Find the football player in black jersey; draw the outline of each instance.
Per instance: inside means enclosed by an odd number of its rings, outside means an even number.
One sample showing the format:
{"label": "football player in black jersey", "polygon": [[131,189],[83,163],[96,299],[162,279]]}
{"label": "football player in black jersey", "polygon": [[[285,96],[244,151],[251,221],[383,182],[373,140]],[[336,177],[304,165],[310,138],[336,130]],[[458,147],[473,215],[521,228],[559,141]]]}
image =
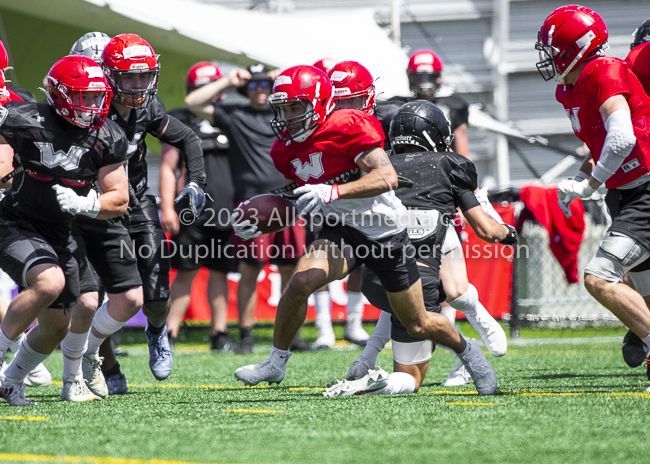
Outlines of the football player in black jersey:
{"label": "football player in black jersey", "polygon": [[[0,143],[8,143],[14,150],[13,184],[0,204],[0,267],[16,281],[23,290],[11,303],[0,327],[0,359],[11,343],[38,317],[39,323],[29,334],[0,380],[0,395],[12,405],[33,405],[25,396],[23,379],[32,369],[46,358],[66,335],[70,321],[70,309],[78,298],[80,269],[73,255],[75,247],[71,237],[71,225],[75,214],[105,219],[123,215],[128,205],[128,181],[123,167],[128,145],[123,132],[116,124],[106,120],[110,103],[111,90],[101,67],[87,57],[69,56],[61,59],[52,67],[45,81],[47,101],[39,103],[11,102],[0,109]],[[62,397],[84,395],[88,399],[96,399],[87,389],[82,378],[65,379]],[[96,181],[104,192],[99,196],[91,188],[91,183]]]}
{"label": "football player in black jersey", "polygon": [[[206,191],[214,200],[196,221],[179,221],[180,208],[175,208],[173,199],[186,182],[185,175],[186,171],[180,159],[179,150],[167,144],[163,145],[160,172],[161,220],[164,231],[171,234],[172,250],[171,267],[177,271],[171,287],[171,307],[167,322],[172,348],[178,334],[181,322],[189,306],[192,284],[200,268],[205,266],[209,272],[207,296],[211,312],[211,349],[228,352],[233,351],[235,346],[227,334],[228,289],[227,273],[235,269],[225,247],[231,242],[232,230],[229,219],[234,199],[234,187],[228,159],[229,140],[223,132],[206,120],[198,117],[187,108],[177,108],[169,113],[194,131],[201,140],[207,179]],[[222,77],[219,67],[211,62],[199,62],[191,67],[187,76],[186,88],[188,93]],[[212,98],[213,102],[221,101],[223,96],[220,92]],[[176,170],[180,170],[180,177],[176,179]]]}
{"label": "football player in black jersey", "polygon": [[[167,338],[165,322],[169,308],[169,255],[165,237],[160,224],[155,197],[146,194],[148,180],[145,137],[149,133],[180,150],[187,167],[189,181],[175,201],[185,200],[189,209],[196,215],[202,211],[205,201],[204,193],[205,177],[200,141],[193,132],[177,120],[167,114],[161,99],[156,94],[158,85],[159,67],[157,56],[149,43],[136,34],[122,34],[112,38],[102,51],[102,66],[113,91],[109,119],[116,122],[124,131],[129,142],[127,170],[131,193],[128,217],[122,220],[131,239],[125,239],[119,224],[93,228],[93,241],[97,255],[106,258],[92,262],[105,287],[115,286],[123,292],[126,285],[133,285],[131,278],[132,265],[125,258],[136,260],[143,291],[143,311],[149,321],[146,330],[150,354],[149,365],[155,379],[162,380],[171,375],[173,360]],[[127,299],[123,308],[111,303],[110,299],[97,310],[88,339],[88,348],[84,357],[84,378],[106,392],[98,351],[105,338],[120,329],[124,324],[114,315],[131,311],[135,298]]]}
{"label": "football player in black jersey", "polygon": [[433,51],[426,49],[419,49],[410,58],[407,70],[407,74],[412,97],[394,97],[377,105],[376,116],[381,120],[387,139],[391,119],[397,110],[405,103],[417,99],[431,101],[443,110],[450,122],[453,135],[452,149],[457,153],[469,158],[470,154],[467,132],[469,113],[469,106],[464,100],[455,95],[443,96],[436,95],[442,84],[442,73],[444,66],[442,59]]}
{"label": "football player in black jersey", "polygon": [[[406,104],[396,113],[391,123],[389,135],[394,152],[390,157],[397,174],[413,182],[412,188],[399,187],[396,191],[398,197],[409,210],[408,232],[421,276],[425,305],[428,311],[441,312],[441,304],[446,298],[443,283],[440,278],[440,267],[447,237],[456,234],[450,224],[458,207],[464,212],[469,223],[483,240],[511,245],[516,244],[516,233],[511,226],[500,223],[485,212],[474,194],[477,187],[477,172],[472,162],[456,153],[449,151],[453,137],[449,123],[443,111],[429,101],[417,100]],[[348,377],[355,379],[336,383],[325,392],[325,396],[345,396],[364,393],[382,394],[412,393],[417,391],[426,373],[434,346],[431,341],[412,337],[393,314],[386,293],[375,274],[363,267],[362,291],[372,304],[384,311],[364,351],[351,367]],[[378,354],[391,337],[393,342],[394,372],[390,375],[373,365]],[[487,207],[491,214],[498,216],[491,207]]]}

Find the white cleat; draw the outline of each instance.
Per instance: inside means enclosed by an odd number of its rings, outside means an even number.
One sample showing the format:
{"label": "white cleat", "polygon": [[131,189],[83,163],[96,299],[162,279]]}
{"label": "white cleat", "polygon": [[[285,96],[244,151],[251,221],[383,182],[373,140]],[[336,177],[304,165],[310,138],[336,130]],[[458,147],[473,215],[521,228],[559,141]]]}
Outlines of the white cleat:
{"label": "white cleat", "polygon": [[361,355],[353,362],[353,363],[349,369],[347,375],[347,380],[358,380],[368,375],[371,370],[377,369],[375,366],[370,364],[370,361]]}
{"label": "white cleat", "polygon": [[507,338],[505,332],[501,326],[488,312],[483,306],[478,306],[476,316],[466,315],[467,319],[480,336],[481,340],[490,353],[494,356],[499,357],[505,355],[507,350]]}
{"label": "white cleat", "polygon": [[356,344],[360,346],[365,347],[370,337],[368,333],[363,329],[361,322],[361,314],[348,314],[348,319],[347,319],[344,331],[344,339],[352,343]]}
{"label": "white cleat", "polygon": [[106,384],[104,376],[101,370],[101,367],[103,360],[96,352],[95,354],[83,355],[82,364],[83,377],[90,391],[100,398],[105,398],[108,394],[108,388]]}
{"label": "white cleat", "polygon": [[474,382],[476,388],[479,395],[490,395],[495,393],[498,383],[496,372],[487,360],[480,347],[474,339],[467,339],[468,351],[464,356],[457,356],[467,369]]}
{"label": "white cleat", "polygon": [[239,368],[235,371],[234,375],[236,379],[241,381],[248,385],[256,385],[264,381],[268,382],[270,384],[278,384],[285,378],[285,371],[275,366],[270,359],[267,359],[258,363],[245,366]]}
{"label": "white cleat", "polygon": [[0,398],[4,399],[8,402],[10,406],[34,406],[38,403],[30,401],[25,394],[25,386],[23,382],[21,382],[11,386],[6,386],[0,387]]}
{"label": "white cleat", "polygon": [[469,373],[461,361],[459,360],[452,368],[451,372],[447,378],[441,383],[441,386],[461,386],[467,384],[471,378]]}
{"label": "white cleat", "polygon": [[322,394],[327,397],[360,395],[367,394],[371,394],[383,388],[387,385],[389,374],[380,368],[378,368],[370,371],[367,375],[360,379],[351,381],[350,380],[340,381],[325,390],[326,391]]}
{"label": "white cleat", "polygon": [[324,323],[317,321],[316,325],[318,328],[318,337],[313,346],[314,349],[332,348],[335,343],[335,337],[331,323],[328,321]]}
{"label": "white cleat", "polygon": [[39,387],[46,387],[52,385],[52,377],[50,373],[43,363],[40,363],[30,372],[24,380],[25,386],[34,388]]}
{"label": "white cleat", "polygon": [[100,400],[102,399],[90,391],[83,378],[79,378],[64,382],[61,394],[61,398],[63,401],[80,402]]}

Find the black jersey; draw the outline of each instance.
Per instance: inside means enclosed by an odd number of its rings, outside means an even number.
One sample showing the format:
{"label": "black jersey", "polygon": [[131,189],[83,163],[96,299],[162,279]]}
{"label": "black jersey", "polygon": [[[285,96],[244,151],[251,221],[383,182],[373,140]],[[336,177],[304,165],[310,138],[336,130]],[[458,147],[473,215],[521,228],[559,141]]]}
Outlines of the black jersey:
{"label": "black jersey", "polygon": [[129,181],[139,199],[143,196],[148,186],[148,177],[146,157],[147,151],[145,139],[148,133],[158,138],[162,141],[179,149],[187,166],[190,179],[196,181],[201,188],[205,188],[205,175],[203,165],[203,157],[198,138],[193,132],[175,118],[167,114],[164,104],[157,95],[149,105],[143,108],[132,109],[126,119],[122,118],[113,105],[110,109],[109,119],[116,122],[125,132],[129,144],[128,151],[128,173]]}
{"label": "black jersey", "polygon": [[[464,124],[468,124],[469,114],[469,106],[464,100],[454,95],[443,97],[433,97],[430,101],[438,106],[445,114],[450,123],[452,133],[459,127]],[[385,146],[386,151],[390,148],[390,143],[388,138],[388,134],[391,122],[394,115],[403,104],[415,100],[413,97],[394,97],[385,102],[379,102],[376,108],[375,115],[381,122],[386,137]]]}
{"label": "black jersey", "polygon": [[[214,210],[217,214],[224,209],[231,210],[234,202],[234,188],[230,170],[228,155],[229,141],[227,137],[219,128],[215,127],[206,120],[200,118],[186,108],[172,109],[168,114],[176,118],[192,130],[200,139],[203,152],[207,186],[203,190],[213,198],[212,202],[208,199],[205,206]],[[215,221],[218,229],[220,222]]]}
{"label": "black jersey", "polygon": [[73,218],[71,214],[61,211],[52,186],[58,184],[72,189],[79,195],[87,195],[101,167],[124,162],[127,156],[127,143],[123,131],[115,124],[107,120],[100,130],[90,130],[73,125],[58,115],[48,103],[10,102],[0,109],[0,134],[14,150],[13,170],[21,168],[25,171],[16,175],[0,206],[3,215],[10,219],[22,218],[31,222],[61,224],[64,230],[68,229]]}
{"label": "black jersey", "polygon": [[414,185],[410,188],[400,187],[394,192],[409,211],[410,219],[408,229],[409,236],[413,244],[417,246],[424,245],[440,247],[443,243],[439,240],[446,230],[442,225],[448,224],[455,215],[457,206],[462,212],[480,205],[474,194],[477,187],[477,174],[475,166],[470,160],[454,152],[421,152],[411,153],[392,154],[390,159],[398,175],[408,178]]}

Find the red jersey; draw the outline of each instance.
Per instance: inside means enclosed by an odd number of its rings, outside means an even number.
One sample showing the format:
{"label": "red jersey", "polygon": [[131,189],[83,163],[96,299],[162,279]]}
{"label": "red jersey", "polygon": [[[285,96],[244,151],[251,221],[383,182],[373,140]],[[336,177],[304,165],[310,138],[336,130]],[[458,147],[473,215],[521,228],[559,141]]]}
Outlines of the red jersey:
{"label": "red jersey", "polygon": [[639,80],[644,89],[646,94],[650,96],[650,42],[646,42],[638,46],[631,50],[626,59],[629,68]]}
{"label": "red jersey", "polygon": [[[360,155],[369,150],[383,147],[384,135],[381,124],[377,118],[362,111],[344,109],[334,111],[314,133],[302,143],[276,140],[271,151],[271,157],[277,169],[288,179],[296,182],[300,185],[323,183],[353,168],[358,168],[357,161]],[[354,199],[340,199],[329,204],[323,210],[323,215],[338,217],[342,224],[353,227],[374,240],[400,232],[405,228],[402,217],[408,213],[392,190],[374,197]]]}
{"label": "red jersey", "polygon": [[0,106],[4,106],[7,103],[11,101],[23,101],[23,100],[20,96],[10,89],[6,87],[2,87],[4,88],[0,88]]}
{"label": "red jersey", "polygon": [[615,173],[605,182],[608,189],[617,188],[634,180],[650,171],[650,99],[644,91],[642,85],[623,60],[611,57],[598,57],[587,63],[574,86],[558,85],[556,91],[556,99],[563,105],[572,125],[575,135],[587,145],[595,162],[599,159],[607,133],[599,111],[601,105],[610,97],[620,95],[625,97],[630,108],[632,121],[637,142],[632,151]]}
{"label": "red jersey", "polygon": [[300,185],[322,183],[331,179],[344,172],[358,167],[356,163],[358,157],[366,151],[376,147],[383,148],[384,135],[381,123],[373,116],[359,110],[337,110],[330,114],[323,124],[305,141],[301,143],[290,141],[284,142],[276,139],[271,151],[271,157],[277,170],[287,178],[296,182]]}

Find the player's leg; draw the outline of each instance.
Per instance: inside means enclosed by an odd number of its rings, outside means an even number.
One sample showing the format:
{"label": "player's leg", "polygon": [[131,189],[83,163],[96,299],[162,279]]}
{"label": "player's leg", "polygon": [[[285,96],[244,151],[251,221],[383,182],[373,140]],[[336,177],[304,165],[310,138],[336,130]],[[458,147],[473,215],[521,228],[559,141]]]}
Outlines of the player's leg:
{"label": "player's leg", "polygon": [[380,316],[374,329],[368,341],[361,354],[353,363],[349,369],[346,378],[349,380],[356,380],[361,378],[368,374],[369,370],[374,369],[378,355],[383,349],[390,339],[391,329],[391,314],[385,311],[381,311]]}
{"label": "player's leg", "polygon": [[270,357],[266,360],[256,364],[239,368],[235,373],[236,378],[248,384],[254,385],[262,381],[279,383],[284,377],[287,362],[291,354],[289,348],[294,337],[304,322],[307,311],[307,301],[310,294],[333,280],[343,278],[348,272],[348,259],[340,248],[330,241],[326,240],[318,240],[312,244],[307,254],[301,258],[296,269],[280,299],[276,315],[273,339],[273,345]]}
{"label": "player's leg", "polygon": [[[650,308],[650,258],[624,275],[622,282],[634,289],[643,297],[647,307]],[[647,357],[647,349],[640,337],[629,329],[624,337],[622,347],[622,352],[624,360],[630,367],[637,367],[642,365]]]}
{"label": "player's leg", "polygon": [[134,207],[128,224],[129,234],[137,251],[137,264],[143,287],[143,312],[147,319],[147,325],[145,329],[149,351],[149,366],[156,380],[164,380],[170,375],[173,368],[173,358],[167,335],[166,322],[170,307],[169,303],[170,289],[169,285],[170,257],[170,251],[158,217],[158,210],[154,199],[148,195],[144,195],[140,200],[140,207]]}
{"label": "player's leg", "polygon": [[344,333],[344,339],[360,346],[365,346],[369,338],[369,336],[362,326],[362,322],[364,305],[364,298],[361,289],[361,268],[352,271],[348,276],[347,289],[348,300],[347,309],[347,318]]}
{"label": "player's leg", "polygon": [[455,318],[455,310],[463,312],[472,326],[479,334],[488,351],[495,356],[503,356],[507,350],[507,338],[505,332],[499,323],[490,315],[485,307],[480,303],[478,293],[475,287],[468,282],[466,266],[462,248],[454,229],[450,227],[443,243],[443,254],[440,269],[440,275],[447,297],[446,301],[453,309]]}
{"label": "player's leg", "polygon": [[168,330],[168,335],[171,347],[174,348],[175,341],[179,332],[181,323],[190,303],[190,298],[193,280],[198,273],[198,269],[192,270],[181,270],[177,268],[176,275],[171,285],[170,292],[170,310],[166,321]]}
{"label": "player's leg", "polygon": [[254,343],[253,328],[255,323],[254,314],[257,298],[256,287],[257,289],[257,279],[264,263],[253,260],[241,260],[238,265],[240,277],[237,288],[237,304],[239,319],[240,341],[236,351],[239,354],[251,354]]}
{"label": "player's leg", "polygon": [[314,301],[316,313],[316,319],[315,324],[318,330],[318,335],[313,347],[315,349],[331,348],[335,343],[335,336],[332,325],[331,314],[331,302],[328,287],[326,285],[314,293]]}
{"label": "player's leg", "polygon": [[227,330],[228,294],[229,288],[227,276],[226,272],[215,270],[210,270],[209,275],[207,295],[211,311],[211,349],[226,352],[234,352],[235,345],[228,336]]}

